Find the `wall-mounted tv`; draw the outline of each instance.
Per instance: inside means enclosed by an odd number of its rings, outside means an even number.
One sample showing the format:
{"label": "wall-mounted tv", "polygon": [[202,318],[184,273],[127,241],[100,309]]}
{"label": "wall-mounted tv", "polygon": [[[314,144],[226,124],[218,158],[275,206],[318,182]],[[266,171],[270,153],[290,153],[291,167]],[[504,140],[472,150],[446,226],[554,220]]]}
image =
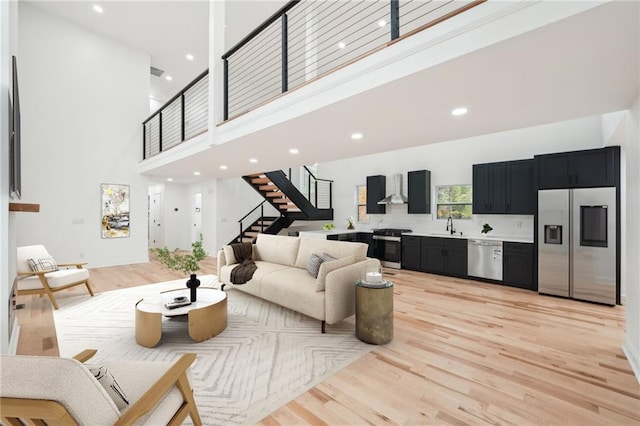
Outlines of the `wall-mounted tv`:
{"label": "wall-mounted tv", "polygon": [[17,61],[15,55],[12,58],[12,97],[13,103],[10,115],[10,141],[9,170],[10,196],[14,199],[21,199],[21,131],[20,120],[21,122],[17,70]]}

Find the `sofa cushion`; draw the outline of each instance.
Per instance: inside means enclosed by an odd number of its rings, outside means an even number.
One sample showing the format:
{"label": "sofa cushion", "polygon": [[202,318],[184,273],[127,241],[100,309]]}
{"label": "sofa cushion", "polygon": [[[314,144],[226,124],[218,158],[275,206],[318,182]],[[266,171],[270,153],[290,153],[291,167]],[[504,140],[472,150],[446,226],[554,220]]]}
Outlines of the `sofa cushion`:
{"label": "sofa cushion", "polygon": [[[261,261],[255,261],[257,268],[251,280],[244,284],[239,284],[235,287],[245,292],[253,295],[260,296],[261,291],[260,286],[263,277],[275,271],[292,268],[288,266]],[[225,265],[220,268],[220,276],[219,278],[220,282],[229,284],[231,282],[230,278],[231,270],[237,266],[237,264],[232,265]],[[313,278],[309,276],[309,278],[313,280]]]}
{"label": "sofa cushion", "polygon": [[350,255],[331,261],[323,262],[320,266],[319,272],[316,281],[316,292],[321,292],[325,290],[325,283],[327,274],[339,268],[355,263],[356,259],[354,255]]}
{"label": "sofa cushion", "polygon": [[315,279],[309,275],[306,269],[302,269],[291,267],[275,271],[265,276],[261,283],[261,297],[279,305],[316,319],[325,320],[325,296],[324,292],[315,292]]}
{"label": "sofa cushion", "polygon": [[323,262],[323,259],[318,255],[314,253],[312,253],[307,263],[307,270],[310,275],[314,278],[317,278],[320,267]]}
{"label": "sofa cushion", "polygon": [[[256,260],[280,264],[280,265],[295,266],[296,260],[300,243],[300,238],[265,234],[261,233],[257,238],[254,250]],[[299,268],[306,269],[306,259],[304,264]]]}
{"label": "sofa cushion", "polygon": [[225,255],[226,263],[228,265],[233,265],[237,263],[238,263],[233,251],[233,249],[230,245],[226,245],[222,247]]}
{"label": "sofa cushion", "polygon": [[299,268],[306,268],[307,263],[312,253],[320,254],[321,253],[327,253],[336,258],[340,258],[354,254],[356,261],[365,260],[368,245],[364,243],[350,242],[330,240],[324,240],[312,238],[300,238],[299,249],[295,262],[295,266]]}

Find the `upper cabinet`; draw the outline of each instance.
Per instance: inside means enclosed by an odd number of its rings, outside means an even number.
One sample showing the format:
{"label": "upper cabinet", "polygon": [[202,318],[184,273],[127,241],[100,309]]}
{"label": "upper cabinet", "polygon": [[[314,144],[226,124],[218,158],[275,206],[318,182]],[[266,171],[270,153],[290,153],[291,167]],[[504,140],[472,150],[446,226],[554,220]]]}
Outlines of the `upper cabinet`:
{"label": "upper cabinet", "polygon": [[479,164],[473,166],[473,214],[534,214],[534,208],[535,193],[533,173],[533,160],[520,160],[515,161]]}
{"label": "upper cabinet", "polygon": [[367,214],[382,214],[386,213],[386,205],[376,203],[386,197],[386,176],[382,175],[376,175],[372,176],[367,176],[366,180],[367,188],[367,197],[366,210]]}
{"label": "upper cabinet", "polygon": [[605,148],[535,156],[538,170],[538,189],[552,189],[598,187],[607,187],[616,186],[619,174],[620,148],[616,146]]}
{"label": "upper cabinet", "polygon": [[407,212],[410,214],[423,214],[430,213],[430,171],[428,170],[408,171],[408,208]]}

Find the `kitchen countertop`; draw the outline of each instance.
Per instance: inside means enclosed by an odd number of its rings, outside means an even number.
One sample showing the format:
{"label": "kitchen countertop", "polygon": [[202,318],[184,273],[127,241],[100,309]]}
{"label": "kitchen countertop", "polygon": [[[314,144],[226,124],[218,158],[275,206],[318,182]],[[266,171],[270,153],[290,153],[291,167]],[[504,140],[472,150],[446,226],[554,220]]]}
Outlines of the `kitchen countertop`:
{"label": "kitchen countertop", "polygon": [[[501,235],[482,235],[461,234],[457,233],[453,235],[443,232],[431,232],[419,231],[417,232],[406,233],[402,235],[413,236],[434,237],[464,239],[473,239],[493,241],[501,241],[525,243],[533,243],[533,237]],[[322,238],[331,235],[344,234],[361,233],[372,233],[374,230],[358,229],[350,230],[345,228],[341,229],[335,228],[329,231],[319,230],[300,231],[300,237],[309,237]]]}
{"label": "kitchen countertop", "polygon": [[497,235],[482,235],[461,234],[457,233],[453,235],[444,232],[440,233],[426,232],[414,232],[410,233],[402,234],[404,235],[445,238],[468,239],[472,239],[492,241],[501,241],[525,243],[533,243],[533,237],[519,236]]}

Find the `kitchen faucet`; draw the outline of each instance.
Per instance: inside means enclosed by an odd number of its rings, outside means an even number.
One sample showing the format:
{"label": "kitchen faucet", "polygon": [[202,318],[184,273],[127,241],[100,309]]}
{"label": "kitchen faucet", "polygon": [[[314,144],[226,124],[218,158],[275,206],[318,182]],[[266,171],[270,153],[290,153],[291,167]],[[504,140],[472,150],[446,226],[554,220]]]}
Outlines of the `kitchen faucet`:
{"label": "kitchen faucet", "polygon": [[455,232],[453,225],[453,220],[451,216],[450,215],[447,219],[447,222],[446,231],[450,231],[450,233],[452,236]]}

